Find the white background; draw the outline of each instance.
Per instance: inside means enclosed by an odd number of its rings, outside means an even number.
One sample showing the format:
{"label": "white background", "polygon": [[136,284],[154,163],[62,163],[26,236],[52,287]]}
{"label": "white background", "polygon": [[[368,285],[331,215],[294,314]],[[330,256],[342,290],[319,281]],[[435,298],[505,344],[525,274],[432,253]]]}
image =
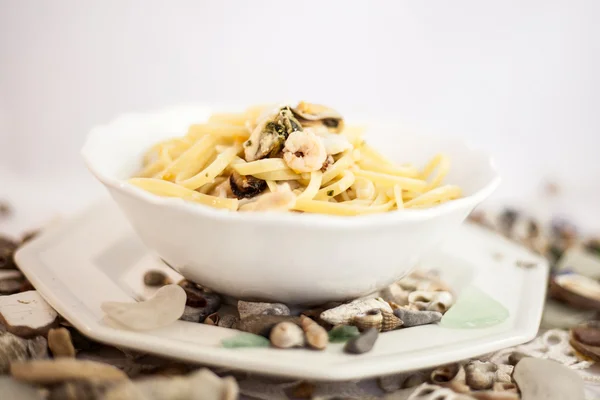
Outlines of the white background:
{"label": "white background", "polygon": [[82,166],[79,150],[89,129],[124,112],[149,110],[184,102],[233,103],[240,104],[298,98],[330,104],[346,114],[357,112],[400,119],[419,130],[464,136],[494,154],[505,181],[493,199],[534,206],[540,183],[547,178],[558,182],[565,193],[556,207],[592,228],[600,224],[600,169],[597,155],[600,148],[600,27],[600,2],[595,0],[447,1],[162,1],[0,0],[0,196],[17,202],[18,224],[0,226],[0,230],[17,229],[40,222],[54,211],[75,211],[102,192]]}

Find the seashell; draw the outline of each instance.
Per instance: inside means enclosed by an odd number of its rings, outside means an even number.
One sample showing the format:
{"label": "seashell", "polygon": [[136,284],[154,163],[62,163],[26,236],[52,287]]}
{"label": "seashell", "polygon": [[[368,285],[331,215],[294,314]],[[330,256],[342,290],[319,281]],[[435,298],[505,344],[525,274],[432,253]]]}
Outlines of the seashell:
{"label": "seashell", "polygon": [[242,175],[235,171],[233,171],[228,181],[229,186],[233,195],[239,199],[249,199],[254,197],[264,191],[267,187],[266,181],[249,175]]}
{"label": "seashell", "polygon": [[465,369],[466,379],[466,383],[472,390],[487,390],[492,388],[495,381],[496,372],[498,368],[496,364],[490,362],[472,361],[466,365]]}
{"label": "seashell", "polygon": [[392,310],[388,303],[379,298],[372,298],[368,299],[359,299],[325,311],[320,315],[321,319],[333,325],[351,324],[354,317],[358,314],[374,309],[380,309],[384,311],[392,312]]}
{"label": "seashell", "polygon": [[183,280],[177,284],[182,287],[186,294],[186,306],[188,306],[196,309],[199,314],[198,318],[199,319],[193,322],[203,322],[207,316],[219,310],[222,303],[222,299],[218,294],[199,287],[195,284],[187,280]]}
{"label": "seashell", "polygon": [[452,364],[441,366],[433,370],[430,377],[432,383],[440,386],[449,388],[458,393],[466,393],[470,391],[469,387],[466,383],[466,373],[463,365],[459,363]]}
{"label": "seashell", "polygon": [[290,315],[290,310],[285,304],[279,303],[251,302],[242,301],[238,301],[237,308],[241,319],[245,318],[252,315]]}
{"label": "seashell", "polygon": [[329,341],[329,337],[327,332],[325,329],[310,318],[305,316],[301,316],[301,324],[303,331],[304,329],[307,344],[312,348],[322,350],[326,348]]}
{"label": "seashell", "polygon": [[34,290],[7,296],[0,296],[0,322],[4,324],[7,331],[22,337],[32,337],[38,335],[45,335],[51,327],[56,326],[58,313]]}
{"label": "seashell", "polygon": [[420,386],[409,396],[407,400],[471,400],[474,399],[470,396],[463,394],[456,393],[449,389],[439,386],[425,383]]}
{"label": "seashell", "polygon": [[443,314],[448,310],[453,303],[453,296],[450,292],[444,291],[433,292],[429,291],[415,291],[410,293],[408,299],[410,304],[416,305],[420,310],[435,311],[441,312]]}
{"label": "seashell", "polygon": [[48,333],[48,345],[54,357],[75,357],[76,352],[72,342],[70,332],[65,328],[58,328],[54,329],[50,329]]}
{"label": "seashell", "polygon": [[566,303],[577,308],[587,309],[600,310],[600,283],[594,280],[581,275],[573,274],[562,274],[553,277],[550,282],[549,292],[551,297]]}
{"label": "seashell", "polygon": [[[19,400],[43,400],[44,397],[38,388],[15,380],[8,376],[0,376],[0,391],[3,399],[12,400],[10,399]],[[52,400],[51,398],[48,400]]]}
{"label": "seashell", "polygon": [[571,329],[569,343],[575,350],[584,356],[596,362],[600,361],[600,322],[596,321],[592,321],[577,326]]}
{"label": "seashell", "polygon": [[281,150],[287,137],[294,131],[302,131],[302,124],[297,120],[288,106],[283,106],[267,112],[262,118],[252,132],[248,140],[244,144],[244,150],[245,160],[249,162],[271,156],[277,155]]}
{"label": "seashell", "polygon": [[273,327],[281,322],[291,322],[300,326],[300,318],[298,317],[273,315],[255,315],[239,320],[236,329],[246,332],[252,333],[263,336],[268,337]]}
{"label": "seashell", "polygon": [[397,282],[397,285],[408,292],[417,291],[451,291],[450,287],[441,280],[437,274],[431,272],[419,271],[417,270]]}
{"label": "seashell", "polygon": [[210,325],[218,325],[218,323],[220,319],[220,317],[218,313],[214,313],[210,315],[206,317],[206,318],[204,321],[205,324]]}
{"label": "seashell", "polygon": [[16,265],[14,261],[14,254],[18,246],[16,242],[4,236],[0,236],[0,270],[5,269],[16,269]]}
{"label": "seashell", "polygon": [[383,311],[380,309],[373,309],[366,312],[354,316],[352,323],[354,325],[362,332],[370,328],[374,328],[381,332],[393,330],[401,326],[403,323],[394,313]]}
{"label": "seashell", "polygon": [[272,345],[279,348],[283,348],[300,347],[304,345],[304,332],[298,325],[291,322],[280,322],[272,328],[269,337]]}
{"label": "seashell", "polygon": [[521,393],[522,399],[568,400],[585,400],[584,383],[581,377],[573,370],[554,361],[536,358],[528,357],[520,361],[516,366],[514,370],[513,378],[518,386]]}
{"label": "seashell", "polygon": [[365,331],[361,333],[361,335],[348,340],[344,348],[344,352],[352,354],[362,354],[370,351],[373,347],[379,335],[379,331],[375,328],[370,328]]}
{"label": "seashell", "polygon": [[145,273],[143,279],[145,285],[152,287],[157,287],[172,283],[170,279],[164,272],[157,270],[150,270]]}
{"label": "seashell", "polygon": [[153,297],[148,300],[136,303],[126,302],[106,302],[101,305],[102,309],[110,319],[115,321],[125,327],[135,330],[148,330],[155,329],[169,325],[174,322],[182,316],[184,312],[186,303],[186,294],[183,288],[178,285],[171,284],[164,286],[157,291]]}
{"label": "seashell", "polygon": [[435,311],[417,311],[410,309],[401,307],[394,309],[394,315],[400,319],[403,323],[403,327],[407,328],[408,327],[423,325],[427,324],[436,323],[440,321],[442,317],[442,313]]}
{"label": "seashell", "polygon": [[32,339],[25,339],[12,334],[12,333],[0,331],[0,374],[8,373],[11,362],[47,358],[47,342],[45,338],[38,336]]}
{"label": "seashell", "polygon": [[394,303],[401,306],[408,305],[408,296],[410,292],[404,289],[398,284],[394,283],[386,288],[379,292],[380,297],[387,302]]}
{"label": "seashell", "polygon": [[343,117],[334,109],[322,105],[301,101],[294,107],[290,109],[298,121],[304,127],[323,126],[332,132],[337,133],[342,131],[344,124]]}
{"label": "seashell", "polygon": [[332,302],[327,304],[319,306],[319,307],[303,311],[301,314],[308,317],[312,319],[317,323],[322,326],[327,330],[330,330],[333,326],[333,325],[321,319],[321,314],[325,311],[339,306],[343,304],[339,302]]}
{"label": "seashell", "polygon": [[20,361],[11,363],[10,372],[13,377],[18,380],[42,385],[59,383],[72,380],[118,381],[128,379],[126,374],[117,368],[107,364],[91,361],[86,361],[69,358],[58,358],[60,359],[48,360]]}

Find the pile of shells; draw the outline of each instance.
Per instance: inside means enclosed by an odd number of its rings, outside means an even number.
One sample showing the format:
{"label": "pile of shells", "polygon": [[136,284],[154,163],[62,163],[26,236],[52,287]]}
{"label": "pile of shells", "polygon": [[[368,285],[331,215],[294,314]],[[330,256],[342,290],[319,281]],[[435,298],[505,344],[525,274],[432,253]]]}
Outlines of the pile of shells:
{"label": "pile of shells", "polygon": [[[267,338],[271,346],[282,349],[304,347],[316,350],[324,350],[332,337],[336,342],[347,341],[344,351],[353,354],[361,354],[372,349],[379,333],[420,325],[435,323],[441,320],[442,316],[453,304],[454,297],[449,288],[436,274],[416,271],[379,293],[380,297],[364,298],[345,303],[332,303],[305,310],[293,315],[286,304],[276,303],[238,301],[235,308],[223,303],[219,295],[184,279],[177,285],[170,284],[168,279],[158,271],[148,271],[143,281],[154,286],[164,285],[152,299],[139,303],[104,304],[103,308],[109,317],[132,329],[150,329],[159,327],[156,309],[161,309],[156,298],[163,289],[173,291],[163,303],[172,311],[171,318],[161,317],[161,324],[167,324],[178,318],[183,320],[230,328]],[[229,338],[224,344],[229,347],[262,346],[266,344],[264,340],[241,335],[238,341]],[[175,301],[175,287],[184,289],[185,299]],[[151,325],[142,327],[134,323],[137,319]],[[145,316],[136,319],[130,312]]]}
{"label": "pile of shells", "polygon": [[[583,319],[595,318],[594,312],[600,312],[600,238],[584,237],[572,223],[562,218],[555,218],[544,224],[528,216],[524,213],[507,207],[496,215],[479,211],[472,214],[470,220],[495,231],[514,241],[547,258],[551,266],[548,295],[551,299],[547,304],[542,326],[549,328],[569,328]],[[527,268],[532,264],[519,259],[517,266]],[[585,313],[576,310],[586,311]]]}

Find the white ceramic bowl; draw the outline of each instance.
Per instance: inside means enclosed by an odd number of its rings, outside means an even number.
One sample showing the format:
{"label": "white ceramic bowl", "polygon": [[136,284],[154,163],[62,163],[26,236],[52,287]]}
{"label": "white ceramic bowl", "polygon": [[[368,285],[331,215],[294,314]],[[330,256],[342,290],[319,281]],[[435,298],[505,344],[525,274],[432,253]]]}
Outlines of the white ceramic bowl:
{"label": "white ceramic bowl", "polygon": [[289,213],[240,213],[217,209],[177,199],[159,197],[128,184],[126,180],[140,168],[142,154],[152,145],[162,139],[185,134],[189,124],[205,121],[212,110],[202,106],[184,106],[153,113],[125,115],[108,124],[93,129],[82,151],[89,169],[107,188],[145,244],[185,277],[221,293],[242,299],[279,301],[290,304],[316,304],[328,301],[355,298],[378,290],[407,274],[423,254],[436,246],[462,223],[474,207],[494,191],[500,180],[492,161],[487,155],[456,139],[425,136],[402,132],[402,128],[389,124],[371,125],[365,136],[376,147],[394,160],[423,164],[439,151],[450,155],[452,166],[446,181],[463,187],[464,197],[429,209],[409,210],[353,217]]}

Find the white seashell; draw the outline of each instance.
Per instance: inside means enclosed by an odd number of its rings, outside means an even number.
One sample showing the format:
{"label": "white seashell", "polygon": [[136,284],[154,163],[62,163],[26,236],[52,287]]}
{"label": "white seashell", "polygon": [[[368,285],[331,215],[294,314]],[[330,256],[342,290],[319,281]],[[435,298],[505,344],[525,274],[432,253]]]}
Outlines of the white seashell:
{"label": "white seashell", "polygon": [[600,283],[583,275],[573,274],[563,274],[555,277],[554,279],[556,283],[568,291],[593,300],[600,301]]}
{"label": "white seashell", "polygon": [[34,289],[30,291],[24,292],[8,296],[0,296],[0,320],[6,327],[7,331],[19,336],[34,336],[47,333],[48,329],[53,325],[59,315],[56,312]]}
{"label": "white seashell", "polygon": [[444,291],[415,291],[409,294],[408,299],[409,303],[417,306],[420,310],[437,311],[443,313],[447,311],[453,303],[453,296],[450,292]]}
{"label": "white seashell", "polygon": [[410,292],[404,289],[398,284],[393,284],[388,287],[380,291],[379,294],[385,301],[396,303],[396,304],[401,306],[408,305],[408,296]]}
{"label": "white seashell", "polygon": [[274,326],[271,331],[269,337],[272,345],[279,348],[287,348],[303,346],[304,344],[304,331],[295,323],[285,321],[287,322],[281,322]]}
{"label": "white seashell", "polygon": [[169,325],[181,317],[183,314],[187,297],[184,289],[177,285],[172,284],[161,287],[150,300],[135,303],[125,302],[105,302],[100,306],[109,318],[128,328],[135,330],[148,330],[155,329]]}
{"label": "white seashell", "polygon": [[[344,135],[337,134],[331,133],[326,129],[314,129],[314,133],[321,138],[326,150],[327,154],[334,155],[341,153],[354,147],[352,145]],[[308,130],[311,128],[307,128],[304,130]]]}
{"label": "white seashell", "polygon": [[358,314],[369,311],[373,309],[380,309],[385,311],[392,312],[392,309],[388,303],[379,298],[371,298],[369,299],[359,299],[343,305],[327,310],[320,314],[321,319],[333,325],[347,324],[351,324],[354,317]]}

